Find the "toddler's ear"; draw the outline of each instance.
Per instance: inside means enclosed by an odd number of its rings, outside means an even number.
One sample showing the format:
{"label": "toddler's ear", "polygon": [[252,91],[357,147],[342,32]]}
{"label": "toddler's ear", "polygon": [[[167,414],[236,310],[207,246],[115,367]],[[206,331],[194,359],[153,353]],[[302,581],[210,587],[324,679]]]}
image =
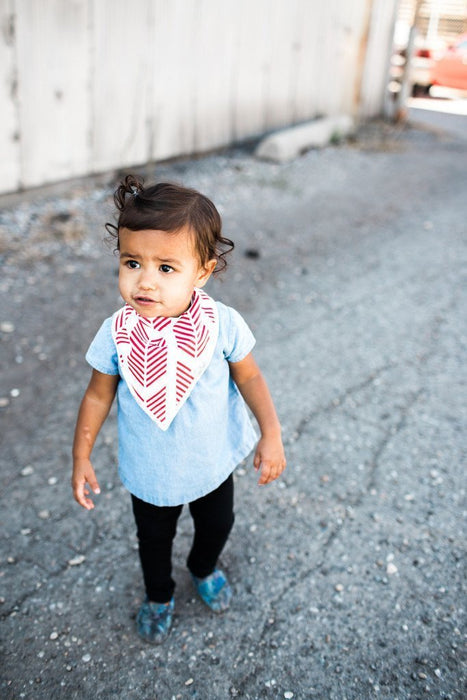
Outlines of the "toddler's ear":
{"label": "toddler's ear", "polygon": [[217,260],[215,259],[210,260],[200,269],[196,283],[196,287],[203,287],[207,282],[209,278],[213,272],[217,264]]}

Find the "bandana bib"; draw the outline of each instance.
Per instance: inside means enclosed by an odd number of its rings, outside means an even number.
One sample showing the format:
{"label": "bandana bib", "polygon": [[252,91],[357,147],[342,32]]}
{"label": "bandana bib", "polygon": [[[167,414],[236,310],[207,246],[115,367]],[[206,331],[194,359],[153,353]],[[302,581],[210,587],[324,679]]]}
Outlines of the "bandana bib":
{"label": "bandana bib", "polygon": [[200,289],[195,289],[189,309],[179,317],[174,318],[158,317],[149,319],[141,316],[127,304],[112,316],[112,336],[116,346],[122,374],[133,396],[139,405],[162,430],[166,431],[211,361],[219,334],[218,313],[215,301]]}

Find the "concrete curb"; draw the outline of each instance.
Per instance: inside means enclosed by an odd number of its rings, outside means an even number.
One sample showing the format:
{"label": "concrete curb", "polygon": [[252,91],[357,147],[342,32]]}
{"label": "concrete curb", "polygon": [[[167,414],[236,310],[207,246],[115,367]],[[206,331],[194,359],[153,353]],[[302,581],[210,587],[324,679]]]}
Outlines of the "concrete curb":
{"label": "concrete curb", "polygon": [[354,129],[353,119],[347,115],[337,115],[339,116],[327,117],[318,119],[273,133],[261,141],[255,152],[255,156],[261,159],[282,163],[292,160],[307,150],[314,147],[323,147],[336,137],[341,138],[349,135]]}

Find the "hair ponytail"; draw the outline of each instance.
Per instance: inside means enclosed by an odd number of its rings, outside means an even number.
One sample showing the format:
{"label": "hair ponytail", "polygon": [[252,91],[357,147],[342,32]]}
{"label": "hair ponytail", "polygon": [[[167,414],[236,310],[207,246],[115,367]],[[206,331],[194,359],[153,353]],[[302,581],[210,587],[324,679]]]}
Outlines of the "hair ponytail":
{"label": "hair ponytail", "polygon": [[117,209],[121,212],[125,208],[126,198],[129,195],[135,198],[144,190],[144,180],[131,174],[126,176],[114,193],[114,202]]}

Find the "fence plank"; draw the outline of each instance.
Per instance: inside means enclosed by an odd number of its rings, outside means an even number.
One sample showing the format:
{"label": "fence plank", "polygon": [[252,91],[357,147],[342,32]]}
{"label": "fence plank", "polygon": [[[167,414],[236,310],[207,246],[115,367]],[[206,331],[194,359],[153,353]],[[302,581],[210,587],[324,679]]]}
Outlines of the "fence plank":
{"label": "fence plank", "polygon": [[1,107],[0,120],[0,191],[15,191],[20,185],[20,168],[19,131],[17,97],[17,78],[15,62],[15,20],[13,0],[1,0],[0,5],[0,65],[2,73],[2,80],[0,80],[0,101]]}
{"label": "fence plank", "polygon": [[92,5],[92,163],[94,172],[144,162],[150,158],[149,115],[149,100],[150,74],[153,69],[149,59],[149,48],[153,39],[151,23],[151,0],[139,0],[130,4],[127,0],[93,0]]}
{"label": "fence plank", "polygon": [[236,0],[227,0],[213,4],[211,0],[201,0],[199,16],[196,23],[196,38],[198,45],[197,60],[195,76],[195,118],[196,122],[195,147],[197,151],[207,150],[231,142],[233,137],[232,102],[232,84],[235,59],[235,47],[238,31],[238,9]]}
{"label": "fence plank", "polygon": [[[337,55],[336,57],[339,87],[334,96],[333,113],[344,112],[357,116],[362,75],[367,47],[371,13],[371,6],[375,0],[367,0],[363,2],[353,0],[349,3],[342,1],[336,19],[335,40]],[[386,0],[387,4],[392,0]]]}
{"label": "fence plank", "polygon": [[265,129],[265,107],[266,75],[269,53],[268,49],[269,31],[271,17],[267,0],[256,0],[252,2],[245,0],[239,0],[237,18],[239,29],[234,87],[234,133],[236,141],[250,135],[255,135],[263,133]]}
{"label": "fence plank", "polygon": [[268,58],[265,73],[265,109],[264,126],[266,131],[293,123],[294,119],[294,91],[296,67],[295,63],[298,41],[298,24],[296,20],[300,3],[295,0],[287,0],[287,7],[286,12],[284,6],[285,0],[272,0],[269,5]]}
{"label": "fence plank", "polygon": [[195,30],[196,4],[193,0],[162,0],[156,4],[154,22],[154,41],[152,55],[154,70],[154,81],[151,101],[152,119],[152,158],[161,159],[180,154],[193,152],[195,141],[195,104],[196,96],[194,85],[196,66],[197,39]]}
{"label": "fence plank", "polygon": [[379,111],[384,103],[388,88],[390,55],[393,41],[393,30],[398,1],[374,0],[372,8],[369,40],[366,49],[365,63],[360,88],[359,113],[362,118],[371,117]]}
{"label": "fence plank", "polygon": [[87,36],[87,0],[71,0],[65,3],[60,0],[16,0],[17,15],[18,94],[20,110],[21,148],[21,180],[24,186],[31,186],[62,179],[85,172],[89,166],[87,105],[87,82],[89,74]]}

